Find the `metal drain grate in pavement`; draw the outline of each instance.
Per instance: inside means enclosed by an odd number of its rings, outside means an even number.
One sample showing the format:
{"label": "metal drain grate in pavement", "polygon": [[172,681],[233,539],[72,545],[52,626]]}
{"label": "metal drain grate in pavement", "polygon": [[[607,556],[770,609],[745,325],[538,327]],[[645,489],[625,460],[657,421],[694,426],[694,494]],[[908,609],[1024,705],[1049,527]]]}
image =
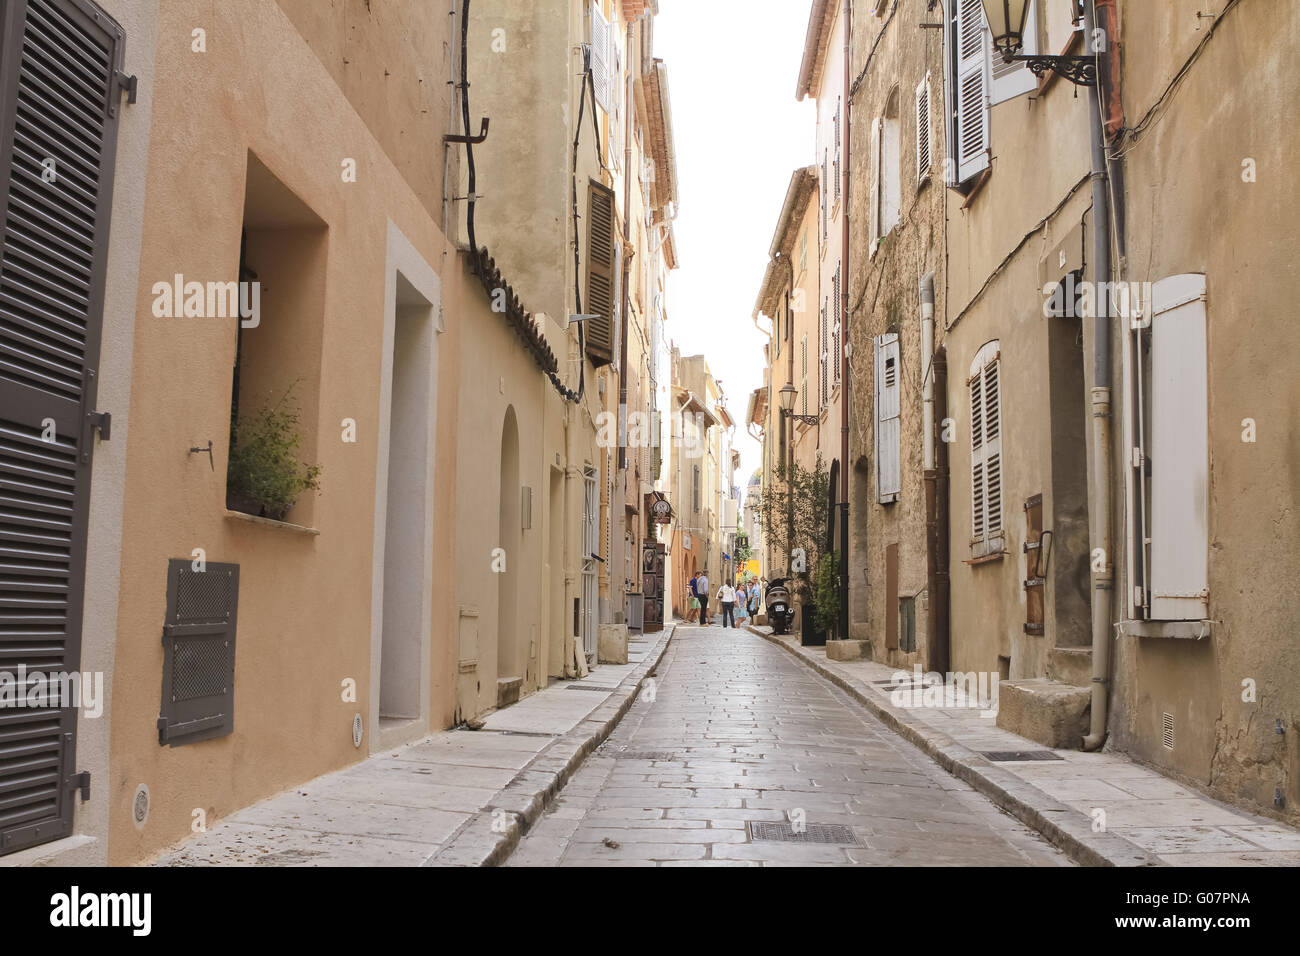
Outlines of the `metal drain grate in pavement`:
{"label": "metal drain grate in pavement", "polygon": [[615,759],[628,760],[667,761],[675,761],[680,759],[676,754],[671,752],[649,751],[623,751],[612,755]]}
{"label": "metal drain grate in pavement", "polygon": [[745,824],[750,842],[778,842],[829,845],[846,845],[857,846],[861,845],[850,826],[839,824],[820,824],[810,823],[803,825],[797,833],[790,822],[770,822],[750,821]]}
{"label": "metal drain grate in pavement", "polygon": [[617,688],[603,686],[580,684],[570,684],[566,689],[569,690],[592,691],[596,691],[609,693],[614,691]]}
{"label": "metal drain grate in pavement", "polygon": [[1050,750],[1034,750],[1030,751],[997,751],[981,752],[981,755],[993,762],[1028,761],[1063,760],[1061,756]]}

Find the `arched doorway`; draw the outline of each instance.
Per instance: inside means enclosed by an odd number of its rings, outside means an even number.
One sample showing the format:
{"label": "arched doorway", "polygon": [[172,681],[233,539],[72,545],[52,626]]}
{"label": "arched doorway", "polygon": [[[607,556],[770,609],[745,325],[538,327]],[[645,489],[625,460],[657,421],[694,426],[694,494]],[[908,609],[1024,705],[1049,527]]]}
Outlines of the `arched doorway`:
{"label": "arched doorway", "polygon": [[520,462],[518,424],[515,410],[510,406],[506,411],[501,437],[499,527],[496,545],[504,552],[504,566],[497,573],[498,600],[497,641],[497,672],[499,701],[506,682],[519,680],[519,659],[517,633],[517,600],[520,553]]}

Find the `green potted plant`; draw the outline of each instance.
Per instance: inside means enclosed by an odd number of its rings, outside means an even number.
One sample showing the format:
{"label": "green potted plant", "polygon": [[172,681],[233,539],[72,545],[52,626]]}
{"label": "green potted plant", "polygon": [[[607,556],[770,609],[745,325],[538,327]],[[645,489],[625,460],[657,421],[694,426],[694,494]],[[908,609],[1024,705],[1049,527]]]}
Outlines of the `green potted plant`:
{"label": "green potted plant", "polygon": [[818,630],[833,633],[838,626],[839,600],[838,553],[833,551],[822,556],[818,564],[812,586],[814,609],[814,621]]}
{"label": "green potted plant", "polygon": [[289,510],[304,492],[319,490],[320,465],[301,463],[298,453],[300,442],[300,416],[297,408],[290,400],[296,381],[276,403],[240,419],[232,431],[227,480],[227,506],[230,510],[283,521]]}

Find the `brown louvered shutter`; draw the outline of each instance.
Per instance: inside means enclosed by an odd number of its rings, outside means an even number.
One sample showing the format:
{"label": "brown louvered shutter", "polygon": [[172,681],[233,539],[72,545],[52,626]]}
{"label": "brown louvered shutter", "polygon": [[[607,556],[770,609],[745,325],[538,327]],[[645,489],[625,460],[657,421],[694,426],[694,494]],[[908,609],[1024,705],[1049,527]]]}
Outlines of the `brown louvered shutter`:
{"label": "brown louvered shutter", "polygon": [[614,346],[615,248],[615,199],[613,191],[593,181],[590,185],[588,224],[588,266],[587,299],[583,304],[584,313],[598,316],[585,321],[584,330],[586,353],[596,367],[612,363]]}
{"label": "brown louvered shutter", "polygon": [[[0,161],[8,172],[0,197],[4,220],[0,275],[0,671],[15,677],[20,670],[72,674],[80,669],[84,576],[95,397],[118,111],[117,75],[122,65],[124,33],[105,13],[83,0],[11,0],[0,4]],[[75,772],[76,701],[46,699],[45,706],[0,708],[0,855],[66,836],[72,831]]]}

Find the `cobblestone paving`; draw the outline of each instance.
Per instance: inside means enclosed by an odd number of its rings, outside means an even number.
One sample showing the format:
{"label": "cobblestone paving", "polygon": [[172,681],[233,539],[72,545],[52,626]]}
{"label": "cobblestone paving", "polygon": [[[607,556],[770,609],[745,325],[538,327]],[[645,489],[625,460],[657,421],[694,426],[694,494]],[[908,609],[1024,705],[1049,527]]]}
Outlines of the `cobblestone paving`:
{"label": "cobblestone paving", "polygon": [[[843,692],[758,636],[743,630],[679,626],[650,693],[645,690],[608,741],[589,758],[507,862],[512,866],[946,865],[950,866],[1071,865],[1067,857],[885,727]],[[746,824],[791,822],[807,824],[802,843],[757,840]],[[847,826],[855,844],[807,842],[827,824]]]}

